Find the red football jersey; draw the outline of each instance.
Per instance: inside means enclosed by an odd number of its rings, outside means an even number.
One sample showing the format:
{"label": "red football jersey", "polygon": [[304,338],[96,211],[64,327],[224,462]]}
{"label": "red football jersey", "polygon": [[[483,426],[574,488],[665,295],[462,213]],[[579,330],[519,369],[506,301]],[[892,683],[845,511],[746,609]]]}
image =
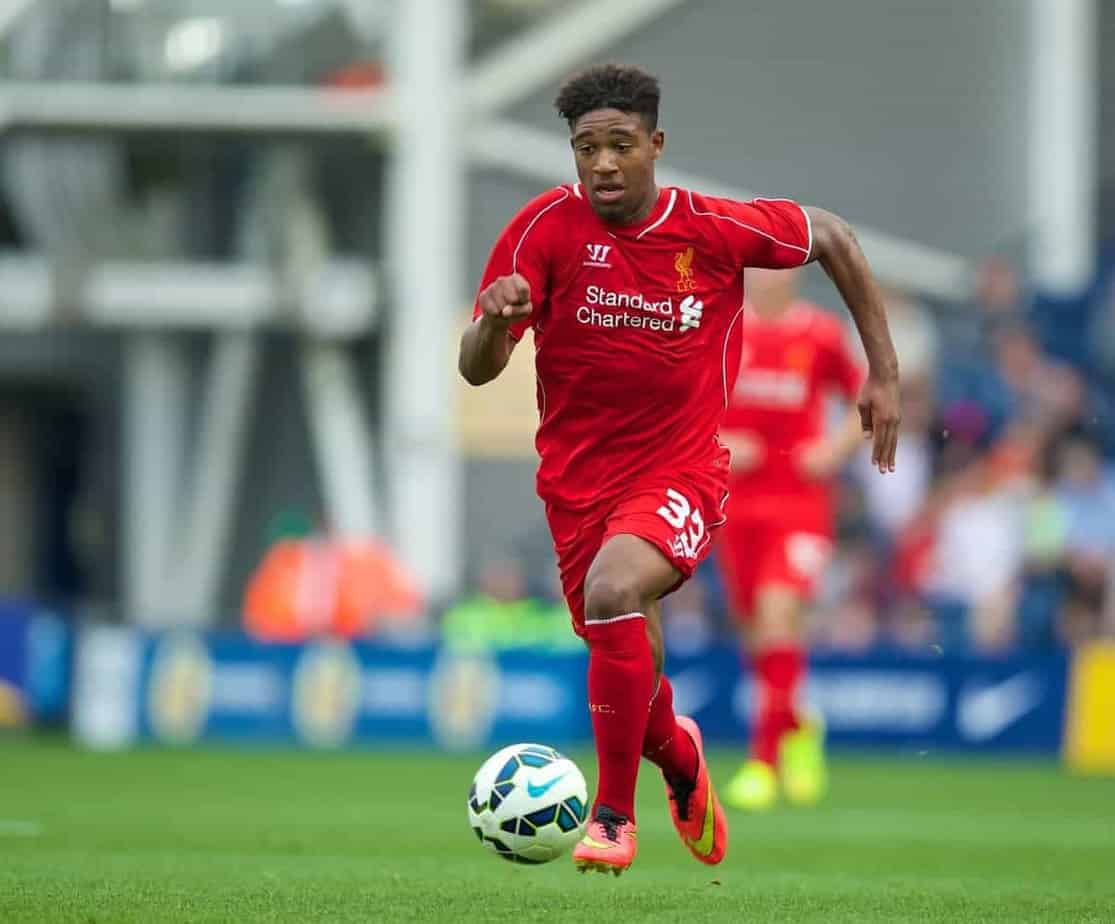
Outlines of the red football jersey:
{"label": "red football jersey", "polygon": [[724,430],[746,430],[758,436],[764,450],[760,463],[751,471],[732,475],[731,488],[733,503],[743,501],[752,509],[757,502],[781,506],[793,499],[803,504],[828,502],[830,490],[828,485],[808,478],[799,468],[796,455],[803,447],[823,436],[825,429],[825,397],[835,392],[847,401],[854,400],[863,378],[861,366],[850,350],[843,326],[834,315],[800,301],[775,318],[763,318],[748,310],[742,325],[743,346],[739,371],[723,426]]}
{"label": "red football jersey", "polygon": [[617,497],[630,477],[690,466],[727,465],[727,454],[716,438],[739,359],[744,266],[783,268],[804,264],[811,250],[811,230],[806,212],[793,201],[758,199],[747,203],[707,197],[679,188],[662,188],[652,212],[638,225],[616,226],[598,219],[579,184],[554,188],[530,202],[509,224],[495,244],[480,285],[481,290],[498,277],[517,272],[529,280],[533,313],[511,330],[517,340],[529,324],[534,329],[540,423],[535,443],[541,459],[537,491],[546,504],[581,511]]}

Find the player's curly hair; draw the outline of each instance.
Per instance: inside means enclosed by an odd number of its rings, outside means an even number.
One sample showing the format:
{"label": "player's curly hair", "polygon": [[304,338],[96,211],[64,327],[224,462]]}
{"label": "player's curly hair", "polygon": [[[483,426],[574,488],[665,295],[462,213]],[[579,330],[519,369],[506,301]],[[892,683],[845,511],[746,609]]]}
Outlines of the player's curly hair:
{"label": "player's curly hair", "polygon": [[660,88],[658,79],[637,66],[606,64],[587,68],[568,79],[560,89],[554,103],[557,112],[572,127],[580,117],[593,110],[610,108],[641,116],[651,132],[657,128]]}

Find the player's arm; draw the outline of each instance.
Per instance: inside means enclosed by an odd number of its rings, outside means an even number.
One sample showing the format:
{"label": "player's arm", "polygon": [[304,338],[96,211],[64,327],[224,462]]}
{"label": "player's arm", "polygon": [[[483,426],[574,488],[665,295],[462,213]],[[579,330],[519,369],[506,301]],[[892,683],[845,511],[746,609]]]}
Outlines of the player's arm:
{"label": "player's arm", "polygon": [[765,447],[761,438],[754,432],[750,430],[724,427],[720,432],[720,440],[728,449],[730,453],[730,470],[736,473],[743,473],[751,471],[758,467],[763,460],[765,453]]}
{"label": "player's arm", "polygon": [[839,424],[829,430],[824,437],[804,447],[798,456],[799,465],[807,476],[823,481],[836,475],[857,451],[862,441],[862,425],[855,402],[865,379],[865,371],[859,357],[855,355],[846,339],[844,327],[833,319],[827,319],[824,324],[818,323],[813,329],[817,339],[818,359],[815,369],[821,389],[839,396],[846,411]]}
{"label": "player's arm", "polygon": [[496,378],[507,365],[516,342],[512,334],[512,326],[528,317],[531,311],[530,286],[523,276],[513,273],[496,279],[481,291],[477,301],[479,315],[462,335],[459,356],[459,370],[466,381],[475,386],[484,384]]}
{"label": "player's arm", "polygon": [[507,365],[515,345],[532,323],[533,300],[541,310],[547,304],[554,224],[541,219],[571,196],[565,187],[546,192],[528,203],[506,226],[495,241],[482,277],[473,312],[473,322],[462,336],[458,364],[461,375],[472,385],[482,385],[498,377]]}
{"label": "player's arm", "polygon": [[883,472],[894,470],[900,414],[898,362],[887,322],[882,294],[853,231],[843,219],[823,209],[809,207],[805,209],[812,227],[812,246],[807,262],[818,261],[840,293],[854,320],[868,360],[868,375],[859,395],[858,406],[862,429],[873,436],[872,462]]}
{"label": "player's arm", "polygon": [[824,480],[836,475],[850,459],[861,444],[863,427],[857,407],[851,407],[835,431],[821,439],[804,447],[799,458],[799,464],[806,474],[813,479]]}

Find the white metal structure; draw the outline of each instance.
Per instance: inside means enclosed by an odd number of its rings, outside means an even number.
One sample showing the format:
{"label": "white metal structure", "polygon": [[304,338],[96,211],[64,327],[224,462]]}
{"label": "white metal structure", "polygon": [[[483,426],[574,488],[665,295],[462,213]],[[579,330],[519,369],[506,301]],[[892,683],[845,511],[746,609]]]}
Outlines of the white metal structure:
{"label": "white metal structure", "polygon": [[1097,51],[1098,11],[1096,0],[1031,0],[1030,97],[1030,257],[1035,274],[1043,290],[1065,294],[1077,293],[1090,279],[1094,270],[1097,228],[1098,150],[1098,55]]}
{"label": "white metal structure", "polygon": [[297,87],[240,87],[42,82],[12,82],[0,85],[0,130],[149,131],[199,132],[216,130],[243,133],[346,134],[385,131],[395,123],[390,94],[383,90],[347,90],[343,92]]}
{"label": "white metal structure", "polygon": [[144,332],[132,334],[125,349],[124,454],[124,609],[132,619],[152,627],[169,621],[165,606],[170,585],[176,525],[179,521],[179,486],[185,464],[188,376],[185,352],[175,344],[172,334]]}
{"label": "white metal structure", "polygon": [[465,103],[472,118],[495,115],[508,106],[527,97],[567,74],[578,65],[671,10],[684,5],[688,0],[613,0],[603,3],[598,0],[583,0],[558,14],[554,15],[526,33],[512,38],[498,51],[479,63],[465,79]]}
{"label": "white metal structure", "polygon": [[383,434],[392,535],[410,565],[436,597],[455,590],[459,574],[461,521],[460,472],[454,429],[451,349],[455,334],[450,323],[463,296],[462,261],[464,162],[458,141],[461,112],[459,91],[465,46],[466,12],[463,3],[434,0],[410,0],[400,6],[391,65],[395,76],[397,115],[390,179],[390,258],[393,313],[387,326],[388,347],[383,373],[385,426]]}
{"label": "white metal structure", "polygon": [[194,481],[186,485],[181,513],[182,528],[174,534],[180,538],[164,568],[170,589],[154,607],[145,606],[143,612],[168,613],[175,625],[205,622],[216,618],[223,564],[227,561],[235,512],[241,462],[245,451],[259,369],[261,348],[257,338],[241,331],[220,334],[214,345],[207,372],[200,417],[201,425],[191,461]]}
{"label": "white metal structure", "polygon": [[331,529],[343,536],[379,535],[384,529],[384,518],[376,498],[377,470],[371,433],[364,418],[356,369],[343,345],[321,341],[310,341],[301,350],[301,371],[303,388],[311,432]]}
{"label": "white metal structure", "polygon": [[375,325],[375,281],[368,265],[352,260],[332,260],[310,272],[292,294],[281,275],[262,265],[194,262],[108,261],[96,265],[70,285],[67,303],[63,306],[50,263],[42,258],[0,254],[0,289],[4,296],[0,312],[0,329],[36,329],[58,322],[65,311],[67,319],[109,328],[249,331],[269,327],[292,327],[320,337],[348,339],[366,334]]}

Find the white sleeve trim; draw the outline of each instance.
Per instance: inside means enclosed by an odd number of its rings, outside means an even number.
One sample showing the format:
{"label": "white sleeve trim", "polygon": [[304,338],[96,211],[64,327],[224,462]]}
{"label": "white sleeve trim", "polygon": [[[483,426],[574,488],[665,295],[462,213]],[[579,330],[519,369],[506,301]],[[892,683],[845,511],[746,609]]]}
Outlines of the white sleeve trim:
{"label": "white sleeve trim", "polygon": [[810,217],[806,208],[798,203],[794,203],[797,204],[803,215],[806,223],[808,234],[807,248],[805,258],[803,261],[803,265],[808,262],[813,252],[813,231]]}
{"label": "white sleeve trim", "polygon": [[512,259],[512,273],[517,273],[517,258],[519,251],[531,230],[541,217],[548,211],[568,199],[570,194],[563,186],[560,190],[563,195],[544,207],[533,217],[524,230],[513,252]]}

